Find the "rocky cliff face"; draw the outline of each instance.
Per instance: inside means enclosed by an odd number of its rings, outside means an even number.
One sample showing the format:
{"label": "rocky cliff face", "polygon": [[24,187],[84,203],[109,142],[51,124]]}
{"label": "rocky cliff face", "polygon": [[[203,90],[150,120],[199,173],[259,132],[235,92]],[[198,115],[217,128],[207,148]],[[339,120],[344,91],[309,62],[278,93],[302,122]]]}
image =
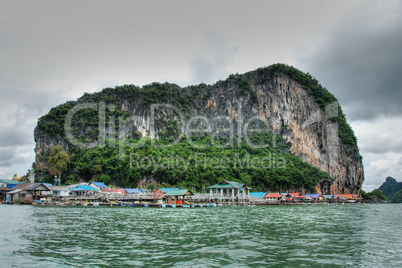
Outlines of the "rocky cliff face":
{"label": "rocky cliff face", "polygon": [[321,189],[322,186],[317,185],[318,192],[343,193],[359,193],[364,177],[364,170],[358,152],[354,146],[343,143],[338,136],[338,125],[330,120],[338,115],[338,107],[337,103],[328,104],[323,110],[316,101],[303,87],[288,76],[279,74],[270,83],[256,86],[259,97],[259,114],[268,117],[270,124],[278,133],[285,125],[287,130],[283,135],[285,139],[292,143],[291,150],[295,155],[299,156],[305,161],[325,172],[335,179],[333,184],[329,185],[330,189]]}
{"label": "rocky cliff face", "polygon": [[[290,144],[290,152],[312,165],[329,174],[334,180],[320,182],[317,186],[317,191],[325,193],[359,193],[364,179],[364,171],[357,145],[342,134],[345,129],[344,116],[333,96],[321,88],[322,92],[311,89],[304,79],[315,81],[308,75],[290,72],[268,67],[241,75],[232,75],[224,81],[220,81],[211,86],[207,85],[191,86],[184,88],[168,84],[150,86],[140,89],[134,86],[132,93],[122,92],[117,89],[106,89],[102,92],[91,95],[85,95],[76,102],[69,102],[64,114],[63,120],[68,109],[77,104],[94,103],[99,111],[103,107],[100,101],[105,102],[106,120],[105,137],[121,139],[125,136],[131,138],[136,135],[156,139],[170,135],[175,138],[189,130],[203,127],[210,133],[233,138],[232,146],[236,146],[240,137],[245,138],[248,131],[255,128],[279,134]],[[64,121],[59,120],[59,133],[54,133],[45,126],[54,121],[54,117],[45,116],[40,119],[35,131],[36,149],[35,168],[46,168],[43,154],[54,144],[61,144],[67,151],[69,142],[60,126]],[[79,127],[80,119],[75,119],[73,126],[78,129],[74,135],[90,135],[93,126]],[[107,110],[120,110],[130,116],[119,123],[117,118],[107,117]],[[151,104],[168,104],[152,108]],[[332,98],[320,97],[324,93]],[[346,130],[351,129],[346,124]],[[114,128],[118,123],[119,129]],[[352,133],[352,140],[356,140]]]}

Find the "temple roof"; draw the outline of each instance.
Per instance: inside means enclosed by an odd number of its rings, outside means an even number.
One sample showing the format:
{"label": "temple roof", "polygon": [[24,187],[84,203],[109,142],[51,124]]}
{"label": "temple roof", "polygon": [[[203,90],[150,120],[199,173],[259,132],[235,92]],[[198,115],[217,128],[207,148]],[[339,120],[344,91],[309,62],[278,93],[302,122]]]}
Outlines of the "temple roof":
{"label": "temple roof", "polygon": [[240,188],[249,189],[253,189],[249,187],[248,187],[243,183],[236,182],[232,181],[222,181],[224,182],[207,187],[209,189],[242,189]]}

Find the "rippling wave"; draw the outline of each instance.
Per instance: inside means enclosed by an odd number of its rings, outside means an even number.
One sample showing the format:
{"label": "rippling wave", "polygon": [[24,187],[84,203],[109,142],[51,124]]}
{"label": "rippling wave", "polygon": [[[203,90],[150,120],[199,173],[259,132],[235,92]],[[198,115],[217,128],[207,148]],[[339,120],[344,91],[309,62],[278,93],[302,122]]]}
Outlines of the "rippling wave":
{"label": "rippling wave", "polygon": [[109,266],[122,267],[266,267],[284,267],[361,266],[379,267],[402,266],[402,206],[397,204],[377,205],[358,205],[229,207],[201,208],[144,208],[122,207],[61,207],[0,205],[1,218],[0,267],[105,267]]}

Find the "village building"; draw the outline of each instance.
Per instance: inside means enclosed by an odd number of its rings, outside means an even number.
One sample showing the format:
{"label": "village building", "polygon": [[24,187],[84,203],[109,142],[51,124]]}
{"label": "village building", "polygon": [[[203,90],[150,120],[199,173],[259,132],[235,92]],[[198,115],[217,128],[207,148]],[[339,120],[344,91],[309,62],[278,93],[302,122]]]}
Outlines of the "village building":
{"label": "village building", "polygon": [[336,198],[338,200],[342,201],[346,201],[352,203],[356,202],[356,201],[360,200],[360,199],[359,195],[355,194],[337,194],[333,197]]}
{"label": "village building", "polygon": [[319,201],[323,199],[323,196],[320,194],[306,194],[306,198],[307,196],[309,197],[313,200],[311,201]]}
{"label": "village building", "polygon": [[54,186],[50,183],[43,183],[43,185],[45,185],[48,189],[49,187],[49,191],[43,191],[42,194],[47,196],[51,196],[53,195],[53,191],[52,193],[51,187]]}
{"label": "village building", "polygon": [[33,200],[37,200],[44,197],[47,197],[47,195],[43,193],[51,191],[50,190],[50,189],[42,183],[22,183],[13,187],[7,194],[6,202],[7,201],[8,202],[25,203],[30,202]]}
{"label": "village building", "polygon": [[313,199],[312,200],[311,196],[304,195],[306,196],[300,196],[299,200],[305,202],[311,202]]}
{"label": "village building", "polygon": [[323,196],[323,201],[328,202],[332,202],[336,201],[336,200],[333,195],[329,194],[325,194],[321,196]]}
{"label": "village building", "polygon": [[137,188],[127,188],[123,189],[125,190],[127,194],[146,194],[147,192],[148,191]]}
{"label": "village building", "polygon": [[231,197],[233,197],[240,194],[244,194],[248,195],[250,191],[252,188],[249,187],[242,183],[231,181],[223,181],[223,182],[207,187],[210,191],[210,196],[215,195]]}
{"label": "village building", "polygon": [[101,191],[102,190],[108,188],[108,186],[101,182],[92,182],[88,185],[91,186]]}
{"label": "village building", "polygon": [[88,198],[90,197],[94,197],[95,193],[98,192],[99,192],[99,190],[91,186],[87,185],[78,185],[75,187],[70,189],[69,192],[69,196],[73,198],[77,198],[78,197],[82,198],[84,197]]}
{"label": "village building", "polygon": [[268,201],[278,201],[282,200],[282,194],[280,193],[268,193],[263,197]]}
{"label": "village building", "polygon": [[0,187],[0,202],[4,202],[6,201],[7,193],[11,191],[11,189],[7,187]]}
{"label": "village building", "polygon": [[295,201],[295,197],[292,195],[288,193],[284,193],[286,194],[282,195],[282,200],[289,202]]}
{"label": "village building", "polygon": [[299,193],[289,193],[287,194],[291,195],[294,200],[295,200],[299,199],[302,195]]}
{"label": "village building", "polygon": [[111,195],[111,194],[116,195],[120,195],[120,196],[125,194],[128,192],[123,188],[106,188],[101,191],[102,195],[104,193]]}
{"label": "village building", "polygon": [[164,194],[165,194],[170,191],[176,191],[181,189],[179,188],[160,188],[159,190]]}
{"label": "village building", "polygon": [[59,199],[64,198],[69,196],[69,193],[71,188],[68,186],[50,186],[52,187],[48,187],[52,192],[52,194],[55,199]]}
{"label": "village building", "polygon": [[177,204],[182,205],[185,201],[185,197],[194,195],[190,190],[186,189],[182,189],[180,190],[172,190],[168,191],[165,195],[167,205],[168,204],[172,204],[170,205]]}
{"label": "village building", "polygon": [[19,184],[21,184],[21,182],[15,180],[5,179],[0,179],[0,187],[12,188]]}
{"label": "village building", "polygon": [[265,192],[250,192],[249,195],[250,196],[254,198],[264,198],[267,193]]}

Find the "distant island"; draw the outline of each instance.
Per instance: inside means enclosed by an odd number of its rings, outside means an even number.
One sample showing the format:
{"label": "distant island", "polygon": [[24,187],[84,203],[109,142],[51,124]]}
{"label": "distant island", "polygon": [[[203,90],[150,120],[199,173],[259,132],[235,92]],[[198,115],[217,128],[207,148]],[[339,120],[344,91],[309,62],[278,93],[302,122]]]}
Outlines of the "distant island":
{"label": "distant island", "polygon": [[402,203],[402,182],[397,182],[395,178],[388,176],[390,177],[387,177],[384,183],[377,189],[376,189],[369,193],[364,193],[366,192],[362,191],[362,198],[367,202],[379,203],[383,202]]}

